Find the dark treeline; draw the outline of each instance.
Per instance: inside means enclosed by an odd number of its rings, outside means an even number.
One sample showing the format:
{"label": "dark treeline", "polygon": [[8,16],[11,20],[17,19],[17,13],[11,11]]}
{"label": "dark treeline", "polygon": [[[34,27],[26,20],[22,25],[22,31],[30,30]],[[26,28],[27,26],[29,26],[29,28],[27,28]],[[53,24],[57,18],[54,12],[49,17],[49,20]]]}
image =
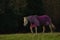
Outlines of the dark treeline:
{"label": "dark treeline", "polygon": [[[47,13],[49,13],[44,9],[44,5],[42,1],[43,0],[0,0],[0,6],[1,4],[0,9],[0,33],[21,33],[30,32],[29,27],[25,27],[23,25],[23,18],[24,16],[35,15],[33,14],[39,15],[43,15]],[[59,27],[55,27],[57,28],[56,31],[60,31],[59,29],[60,27],[58,25],[60,24],[56,22],[60,22],[58,21],[56,21],[56,20],[52,18],[52,16],[50,16],[52,19],[53,23],[57,25],[55,26],[57,26]],[[40,28],[38,28],[38,32],[41,32],[42,29]],[[51,15],[53,14],[48,14]],[[48,28],[47,29],[49,32]],[[29,26],[29,24],[27,25]],[[59,20],[59,19],[58,18],[58,20]]]}

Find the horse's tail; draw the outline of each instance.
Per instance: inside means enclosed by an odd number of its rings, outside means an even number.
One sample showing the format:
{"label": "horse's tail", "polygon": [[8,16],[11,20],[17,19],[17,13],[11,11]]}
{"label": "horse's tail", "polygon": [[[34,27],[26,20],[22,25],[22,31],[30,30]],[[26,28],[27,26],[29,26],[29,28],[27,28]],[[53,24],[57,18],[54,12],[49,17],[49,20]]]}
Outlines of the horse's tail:
{"label": "horse's tail", "polygon": [[52,22],[51,18],[49,17],[50,19],[50,23],[51,27],[55,30],[56,29],[55,26]]}
{"label": "horse's tail", "polygon": [[56,29],[54,24],[52,22],[51,24],[52,28],[55,30]]}

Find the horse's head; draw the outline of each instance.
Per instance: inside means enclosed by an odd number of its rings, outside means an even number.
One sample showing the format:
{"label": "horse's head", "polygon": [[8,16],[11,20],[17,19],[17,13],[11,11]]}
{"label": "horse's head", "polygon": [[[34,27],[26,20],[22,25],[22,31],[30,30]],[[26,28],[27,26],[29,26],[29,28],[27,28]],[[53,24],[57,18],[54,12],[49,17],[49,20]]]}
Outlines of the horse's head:
{"label": "horse's head", "polygon": [[28,21],[27,17],[24,17],[24,25],[25,27],[28,23]]}

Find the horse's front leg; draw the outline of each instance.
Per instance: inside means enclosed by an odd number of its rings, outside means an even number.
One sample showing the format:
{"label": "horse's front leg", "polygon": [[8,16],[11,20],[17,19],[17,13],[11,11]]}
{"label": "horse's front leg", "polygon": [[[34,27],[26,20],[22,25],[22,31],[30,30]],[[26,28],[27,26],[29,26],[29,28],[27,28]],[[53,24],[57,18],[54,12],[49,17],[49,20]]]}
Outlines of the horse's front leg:
{"label": "horse's front leg", "polygon": [[33,29],[30,25],[30,29],[31,33],[33,33]]}

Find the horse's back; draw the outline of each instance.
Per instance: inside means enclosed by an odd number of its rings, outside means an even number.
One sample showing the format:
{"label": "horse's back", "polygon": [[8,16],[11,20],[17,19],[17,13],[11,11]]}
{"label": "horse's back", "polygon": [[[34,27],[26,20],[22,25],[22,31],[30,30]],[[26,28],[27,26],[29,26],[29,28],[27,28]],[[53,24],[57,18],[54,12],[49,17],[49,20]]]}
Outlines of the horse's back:
{"label": "horse's back", "polygon": [[47,24],[45,25],[50,24],[51,20],[49,16],[47,15],[41,15],[43,16],[38,16],[38,20],[39,20],[41,24]]}

